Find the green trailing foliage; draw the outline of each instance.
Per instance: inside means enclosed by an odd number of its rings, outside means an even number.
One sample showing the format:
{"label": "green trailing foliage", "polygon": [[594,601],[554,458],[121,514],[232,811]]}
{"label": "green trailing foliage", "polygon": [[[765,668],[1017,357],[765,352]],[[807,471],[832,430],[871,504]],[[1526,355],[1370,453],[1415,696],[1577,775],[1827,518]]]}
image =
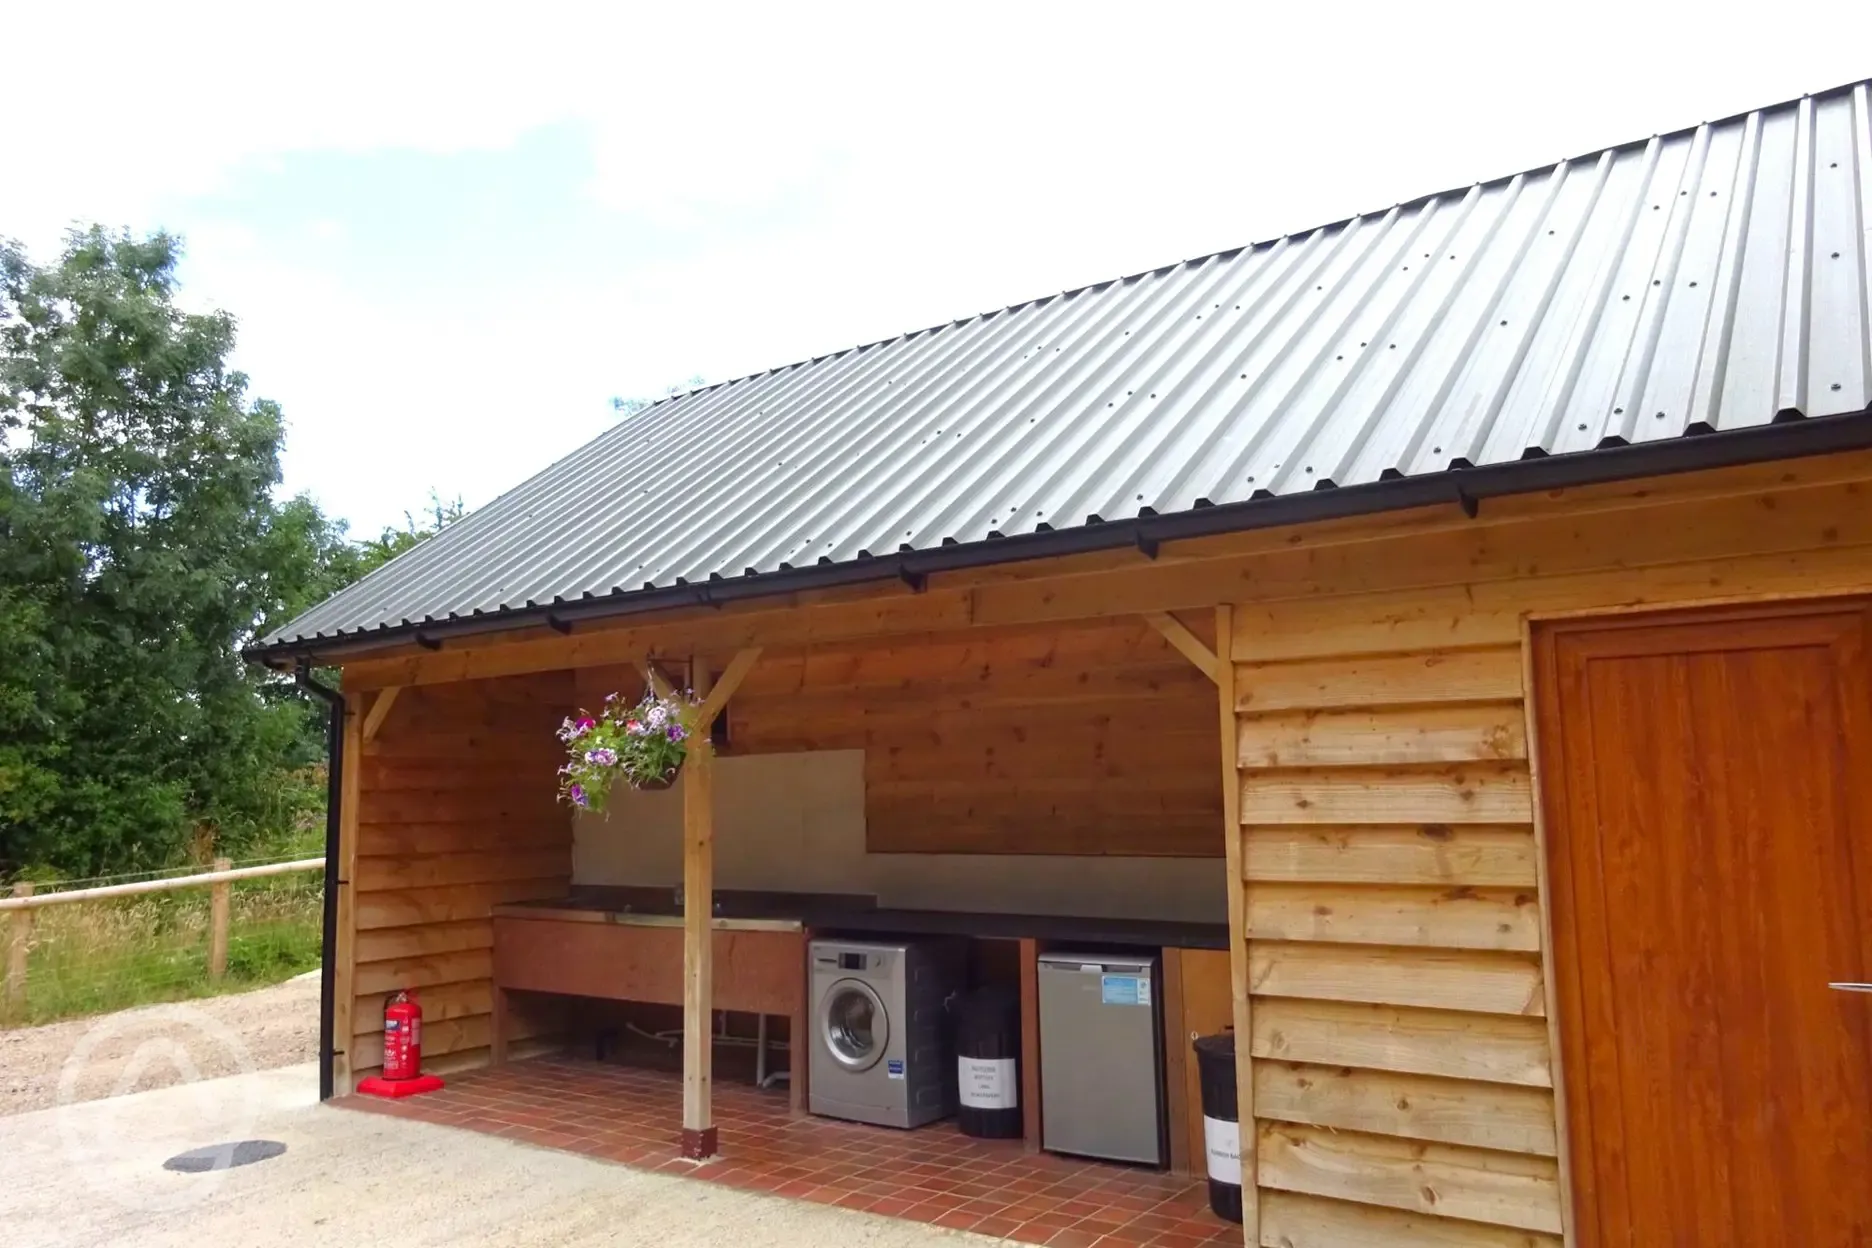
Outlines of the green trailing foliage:
{"label": "green trailing foliage", "polygon": [[461,511],[436,501],[434,519],[357,544],[309,498],[274,499],[285,426],[277,404],[248,396],[248,378],[226,365],[236,334],[230,314],[188,312],[175,303],[178,240],[162,233],[140,238],[92,229],[71,234],[57,263],[36,267],[19,246],[0,240],[0,877],[23,870],[77,876],[169,866],[207,845],[235,857],[294,838],[321,807],[322,709],[311,704],[287,680],[244,663],[241,646],[419,541]]}

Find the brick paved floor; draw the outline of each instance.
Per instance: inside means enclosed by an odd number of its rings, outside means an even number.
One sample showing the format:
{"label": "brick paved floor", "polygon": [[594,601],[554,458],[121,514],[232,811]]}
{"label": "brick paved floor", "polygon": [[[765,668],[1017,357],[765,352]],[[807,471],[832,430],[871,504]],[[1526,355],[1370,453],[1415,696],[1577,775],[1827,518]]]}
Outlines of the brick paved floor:
{"label": "brick paved floor", "polygon": [[722,1156],[701,1166],[678,1158],[681,1080],[673,1074],[550,1056],[451,1077],[444,1091],[396,1102],[351,1095],[338,1105],[480,1131],[709,1182],[830,1204],[1057,1248],[1193,1248],[1205,1244],[1241,1244],[1242,1229],[1209,1212],[1205,1183],[1145,1169],[1025,1152],[1020,1141],[979,1140],[963,1136],[951,1121],[908,1132],[790,1114],[785,1091],[762,1092],[746,1084],[717,1083],[713,1098]]}

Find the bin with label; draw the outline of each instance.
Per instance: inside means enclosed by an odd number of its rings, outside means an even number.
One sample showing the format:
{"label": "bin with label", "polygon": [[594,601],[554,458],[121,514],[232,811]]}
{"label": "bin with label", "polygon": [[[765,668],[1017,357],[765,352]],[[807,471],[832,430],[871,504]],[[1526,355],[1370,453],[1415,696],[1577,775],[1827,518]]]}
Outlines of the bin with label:
{"label": "bin with label", "polygon": [[958,1126],[964,1135],[979,1138],[1017,1139],[1024,1133],[1019,1098],[1020,1005],[1017,991],[987,986],[966,996],[959,1007],[957,1027]]}
{"label": "bin with label", "polygon": [[1243,1222],[1243,1196],[1241,1184],[1241,1149],[1236,1076],[1235,1037],[1230,1033],[1195,1038],[1193,1043],[1199,1070],[1210,1208],[1218,1216],[1237,1223]]}

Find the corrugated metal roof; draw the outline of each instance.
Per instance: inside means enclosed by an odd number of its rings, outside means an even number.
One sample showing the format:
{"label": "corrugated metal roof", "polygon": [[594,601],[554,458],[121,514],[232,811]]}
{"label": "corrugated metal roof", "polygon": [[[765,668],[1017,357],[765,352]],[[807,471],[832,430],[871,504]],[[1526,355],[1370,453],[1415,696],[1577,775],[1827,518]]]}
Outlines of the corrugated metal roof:
{"label": "corrugated metal roof", "polygon": [[1771,423],[1778,415],[1862,412],[1872,403],[1871,142],[1867,84],[1860,85],[1424,199],[1252,247],[1174,265],[662,400],[265,639],[276,646],[703,583],[1206,507]]}

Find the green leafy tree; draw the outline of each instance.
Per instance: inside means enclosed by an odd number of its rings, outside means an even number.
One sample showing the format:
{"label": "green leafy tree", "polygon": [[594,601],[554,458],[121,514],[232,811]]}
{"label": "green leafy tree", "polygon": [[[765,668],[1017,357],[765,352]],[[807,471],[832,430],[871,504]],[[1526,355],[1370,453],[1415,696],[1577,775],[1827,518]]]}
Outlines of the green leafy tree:
{"label": "green leafy tree", "polygon": [[[610,401],[613,411],[621,418],[632,416],[650,406],[655,400],[637,396],[630,397],[614,396]],[[707,384],[703,376],[694,374],[684,382],[665,387],[665,397],[670,397],[700,388]]]}
{"label": "green leafy tree", "polygon": [[274,502],[284,425],[277,405],[247,397],[247,378],[226,366],[236,330],[232,316],[186,312],[175,304],[178,241],[164,233],[140,238],[93,229],[72,234],[56,264],[37,268],[17,245],[0,242],[0,873],[31,864],[74,874],[167,865],[206,833],[226,853],[283,833],[319,798],[294,769],[317,759],[314,709],[241,660],[239,649],[256,631],[291,615],[360,574],[366,556],[308,499]]}

